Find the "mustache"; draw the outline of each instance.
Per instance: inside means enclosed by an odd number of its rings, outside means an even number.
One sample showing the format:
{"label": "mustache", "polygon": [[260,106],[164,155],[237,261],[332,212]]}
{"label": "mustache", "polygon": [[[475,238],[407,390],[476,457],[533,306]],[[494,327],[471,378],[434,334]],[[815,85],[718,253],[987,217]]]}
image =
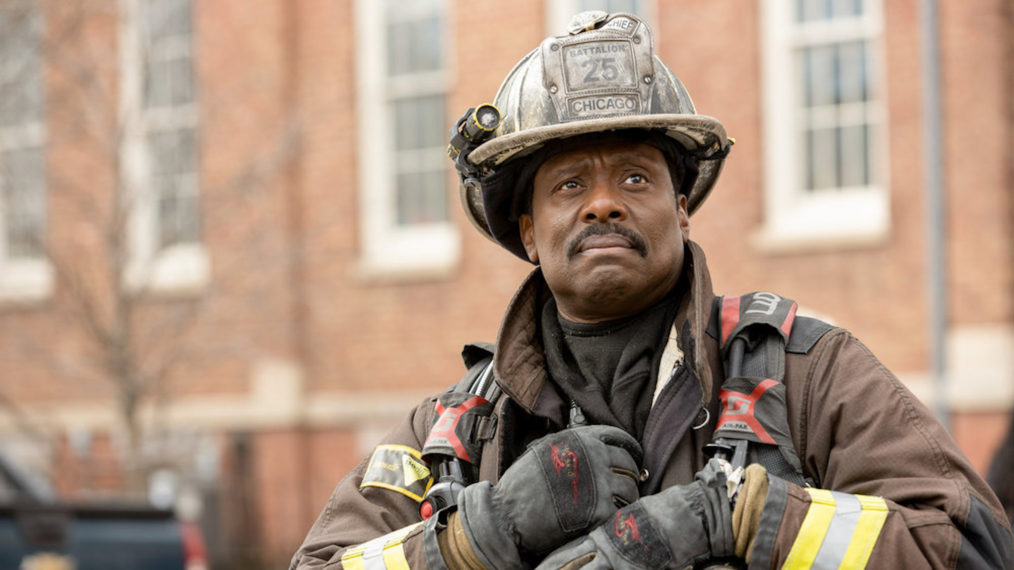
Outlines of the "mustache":
{"label": "mustache", "polygon": [[631,241],[635,249],[642,257],[646,257],[647,253],[647,247],[646,242],[642,236],[636,232],[630,229],[615,223],[609,224],[592,224],[588,226],[572,239],[569,245],[567,253],[568,258],[571,258],[579,253],[583,241],[591,236],[615,234],[623,237]]}

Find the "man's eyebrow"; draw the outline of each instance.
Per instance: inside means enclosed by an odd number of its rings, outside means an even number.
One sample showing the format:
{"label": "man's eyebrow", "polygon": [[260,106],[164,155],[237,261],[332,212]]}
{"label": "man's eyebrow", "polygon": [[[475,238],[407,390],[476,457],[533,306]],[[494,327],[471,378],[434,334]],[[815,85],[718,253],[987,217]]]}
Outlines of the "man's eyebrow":
{"label": "man's eyebrow", "polygon": [[[606,164],[611,166],[618,164],[628,164],[643,165],[647,162],[650,162],[650,158],[640,153],[629,151],[614,154],[607,159]],[[568,174],[573,171],[582,170],[591,159],[586,157],[567,161],[562,161],[558,164],[553,165],[549,168],[548,172],[555,175],[562,174]]]}
{"label": "man's eyebrow", "polygon": [[646,160],[642,158],[632,156],[630,157],[617,157],[616,161],[611,161],[609,166],[616,167],[634,167],[642,169],[646,169],[650,163]]}
{"label": "man's eyebrow", "polygon": [[644,164],[652,161],[652,158],[642,153],[631,151],[622,151],[615,154],[610,158],[609,163],[613,164],[618,163],[632,163],[638,165],[644,165]]}
{"label": "man's eyebrow", "polygon": [[557,164],[551,165],[546,174],[554,178],[571,176],[585,169],[587,164],[591,160],[586,157],[583,158],[561,161]]}

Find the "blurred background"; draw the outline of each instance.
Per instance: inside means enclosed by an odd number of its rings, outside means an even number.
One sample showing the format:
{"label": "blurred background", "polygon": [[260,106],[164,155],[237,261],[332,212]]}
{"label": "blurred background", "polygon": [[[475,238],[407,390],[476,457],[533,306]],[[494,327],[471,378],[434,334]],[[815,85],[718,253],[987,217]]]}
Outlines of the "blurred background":
{"label": "blurred background", "polygon": [[465,370],[458,355],[464,342],[495,339],[502,310],[530,267],[481,237],[464,219],[446,147],[448,129],[467,107],[490,101],[512,65],[548,35],[562,33],[571,14],[586,9],[635,12],[653,24],[656,50],[686,85],[700,112],[719,118],[737,142],[710,200],[692,219],[692,235],[707,251],[717,294],[770,290],[799,301],[802,310],[850,329],[940,417],[983,474],[1007,432],[1014,392],[1014,113],[1014,9],[1008,0],[941,0],[935,19],[918,0],[467,0],[0,0],[0,452],[68,500],[124,496],[177,508],[180,516],[201,523],[213,568],[284,567],[337,483],[415,403],[456,381]]}

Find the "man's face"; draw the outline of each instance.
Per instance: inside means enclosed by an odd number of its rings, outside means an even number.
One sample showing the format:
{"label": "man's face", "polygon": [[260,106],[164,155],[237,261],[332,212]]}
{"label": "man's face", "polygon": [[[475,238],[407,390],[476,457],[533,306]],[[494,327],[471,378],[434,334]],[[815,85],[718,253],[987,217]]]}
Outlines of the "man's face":
{"label": "man's face", "polygon": [[580,146],[548,158],[536,172],[533,183],[532,214],[519,217],[519,229],[529,258],[542,266],[544,276],[557,301],[559,311],[566,319],[577,322],[597,322],[633,315],[659,301],[676,283],[682,270],[684,245],[689,235],[689,219],[684,195],[676,196],[666,161],[660,150],[645,143],[613,142]]}

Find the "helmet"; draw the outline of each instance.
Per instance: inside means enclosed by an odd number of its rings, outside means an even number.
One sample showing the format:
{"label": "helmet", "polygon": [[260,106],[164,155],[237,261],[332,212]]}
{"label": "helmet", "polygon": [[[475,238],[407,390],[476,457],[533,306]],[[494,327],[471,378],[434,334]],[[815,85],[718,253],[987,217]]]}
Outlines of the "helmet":
{"label": "helmet", "polygon": [[512,68],[495,97],[493,105],[500,111],[503,120],[485,141],[469,150],[458,162],[475,169],[471,179],[462,172],[461,199],[467,216],[480,232],[527,261],[517,230],[517,194],[527,191],[503,179],[505,171],[517,176],[519,165],[548,142],[586,134],[635,129],[658,131],[675,141],[696,164],[696,178],[682,187],[688,198],[688,212],[693,213],[705,199],[716,180],[731,143],[722,124],[714,118],[697,114],[684,85],[653,52],[651,30],[634,15],[596,11],[577,14],[569,26],[569,36],[549,37]]}

